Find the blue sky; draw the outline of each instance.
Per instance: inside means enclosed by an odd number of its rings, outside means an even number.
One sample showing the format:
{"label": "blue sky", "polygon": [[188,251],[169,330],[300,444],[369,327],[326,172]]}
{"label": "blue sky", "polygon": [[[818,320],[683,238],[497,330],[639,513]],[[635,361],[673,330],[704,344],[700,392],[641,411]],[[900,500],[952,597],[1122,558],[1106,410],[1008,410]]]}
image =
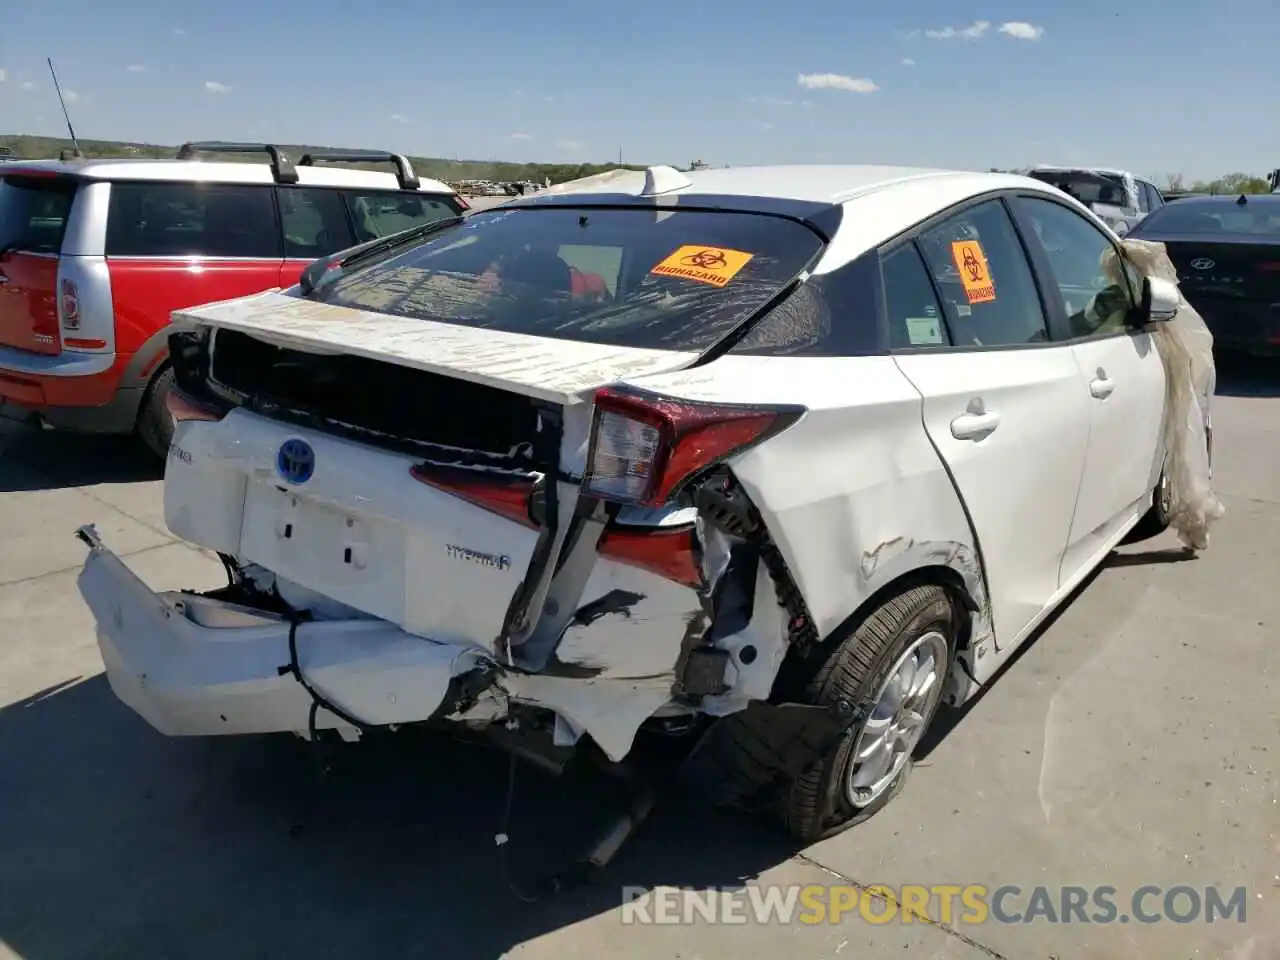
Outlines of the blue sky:
{"label": "blue sky", "polygon": [[258,139],[395,149],[422,155],[515,160],[612,160],[679,163],[870,162],[987,168],[1046,162],[1120,166],[1158,179],[1177,171],[1191,179],[1280,167],[1280,124],[1274,123],[1279,82],[1275,0],[1221,0],[1212,6],[1180,0],[1058,0],[986,0],[849,3],[836,0],[676,0],[520,2],[516,0],[434,0],[411,9],[374,0],[181,0],[46,0],[8,5],[0,29],[0,132],[60,135],[64,130],[43,57],[53,55],[80,136],[173,143],[188,139]]}

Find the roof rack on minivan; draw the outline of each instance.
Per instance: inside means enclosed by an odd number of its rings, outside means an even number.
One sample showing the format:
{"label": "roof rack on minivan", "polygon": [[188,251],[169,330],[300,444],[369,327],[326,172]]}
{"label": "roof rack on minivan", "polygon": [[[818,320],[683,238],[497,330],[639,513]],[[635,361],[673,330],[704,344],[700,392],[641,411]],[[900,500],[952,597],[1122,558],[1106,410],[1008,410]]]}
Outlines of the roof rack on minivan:
{"label": "roof rack on minivan", "polygon": [[178,151],[177,160],[193,160],[198,154],[215,153],[265,153],[270,156],[273,178],[278,183],[293,184],[298,182],[298,175],[295,166],[286,153],[275,145],[262,143],[209,141],[185,142]]}
{"label": "roof rack on minivan", "polygon": [[400,188],[406,190],[417,190],[420,185],[420,180],[414,171],[408,158],[403,155],[383,151],[331,150],[320,149],[311,151],[301,157],[299,165],[312,166],[318,161],[357,163],[373,163],[384,162],[391,163],[396,169],[396,175]]}

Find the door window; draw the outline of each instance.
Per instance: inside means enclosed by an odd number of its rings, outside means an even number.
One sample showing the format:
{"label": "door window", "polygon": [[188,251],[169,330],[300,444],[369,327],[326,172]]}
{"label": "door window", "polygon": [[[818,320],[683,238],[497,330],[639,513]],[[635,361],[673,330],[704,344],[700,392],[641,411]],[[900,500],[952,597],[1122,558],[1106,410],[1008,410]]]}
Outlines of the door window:
{"label": "door window", "polygon": [[259,258],[280,259],[279,230],[270,186],[191,183],[136,182],[112,184],[106,242],[106,255],[121,257],[162,257]]}
{"label": "door window", "polygon": [[391,191],[363,193],[348,191],[345,196],[358,242],[364,242],[386,236],[442,219],[457,216],[457,210],[442,197]]}
{"label": "door window", "polygon": [[939,346],[950,342],[933,287],[924,263],[914,243],[906,243],[884,256],[882,262],[883,285],[889,326],[889,342],[892,349]]}
{"label": "door window", "polygon": [[338,192],[331,189],[283,187],[278,190],[284,243],[284,257],[298,259],[316,259],[354,245],[356,241],[347,220],[342,199]]}
{"label": "door window", "polygon": [[1089,221],[1072,210],[1048,200],[1018,196],[1014,201],[1020,216],[1030,225],[1044,250],[1052,272],[1053,285],[1063,304],[1072,338],[1119,333],[1125,330],[1128,316],[1135,304],[1132,283],[1136,278],[1109,238]]}
{"label": "door window", "polygon": [[1016,231],[1001,201],[993,199],[962,211],[920,234],[918,243],[943,301],[942,306],[954,346],[1013,346],[1049,341],[1046,319],[1031,269]]}

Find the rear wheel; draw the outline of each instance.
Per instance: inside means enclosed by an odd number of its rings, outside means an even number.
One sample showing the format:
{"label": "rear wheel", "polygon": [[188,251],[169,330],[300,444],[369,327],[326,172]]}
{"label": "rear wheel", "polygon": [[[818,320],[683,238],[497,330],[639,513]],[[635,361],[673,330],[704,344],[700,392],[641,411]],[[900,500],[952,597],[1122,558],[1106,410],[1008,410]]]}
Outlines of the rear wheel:
{"label": "rear wheel", "polygon": [[166,397],[174,385],[174,375],[171,367],[166,366],[151,381],[144,396],[139,412],[135,428],[138,436],[151,451],[162,460],[167,457],[173,433],[173,419],[166,406]]}
{"label": "rear wheel", "polygon": [[874,815],[899,793],[910,771],[912,754],[940,707],[955,645],[956,614],[948,592],[936,585],[916,586],[886,600],[844,640],[809,685],[807,698],[814,704],[835,704],[843,700],[861,709],[861,717],[833,752],[793,781],[784,797],[781,813],[788,831],[806,843],[834,835]]}

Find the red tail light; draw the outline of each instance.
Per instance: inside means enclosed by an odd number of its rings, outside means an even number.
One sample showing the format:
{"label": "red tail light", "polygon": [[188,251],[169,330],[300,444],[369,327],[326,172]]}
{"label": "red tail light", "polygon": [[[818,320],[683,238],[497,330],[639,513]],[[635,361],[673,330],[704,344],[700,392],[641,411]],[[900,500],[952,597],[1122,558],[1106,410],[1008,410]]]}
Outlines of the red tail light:
{"label": "red tail light", "polygon": [[165,399],[167,409],[176,422],[194,421],[215,422],[223,418],[225,412],[212,405],[195,399],[175,388],[170,390]]}
{"label": "red tail light", "polygon": [[79,308],[78,290],[76,284],[71,279],[62,279],[60,286],[59,308],[61,316],[61,326],[64,331],[79,331],[81,323]]}
{"label": "red tail light", "polygon": [[773,435],[797,421],[804,408],[712,405],[653,395],[638,395],[606,388],[598,391],[584,488],[594,496],[613,501],[656,506],[666,503],[681,484],[700,471]]}
{"label": "red tail light", "polygon": [[460,195],[459,194],[456,198],[461,210],[465,211],[471,209],[471,206],[467,200]]}
{"label": "red tail light", "polygon": [[450,493],[481,508],[532,529],[540,527],[532,513],[534,481],[524,477],[512,477],[423,463],[413,466],[410,471],[412,477],[422,483]]}
{"label": "red tail light", "polygon": [[601,555],[614,561],[643,569],[677,583],[696,588],[702,584],[702,576],[695,547],[695,531],[690,525],[671,529],[648,529],[632,531],[622,528],[614,528],[605,532],[600,540],[599,551]]}

